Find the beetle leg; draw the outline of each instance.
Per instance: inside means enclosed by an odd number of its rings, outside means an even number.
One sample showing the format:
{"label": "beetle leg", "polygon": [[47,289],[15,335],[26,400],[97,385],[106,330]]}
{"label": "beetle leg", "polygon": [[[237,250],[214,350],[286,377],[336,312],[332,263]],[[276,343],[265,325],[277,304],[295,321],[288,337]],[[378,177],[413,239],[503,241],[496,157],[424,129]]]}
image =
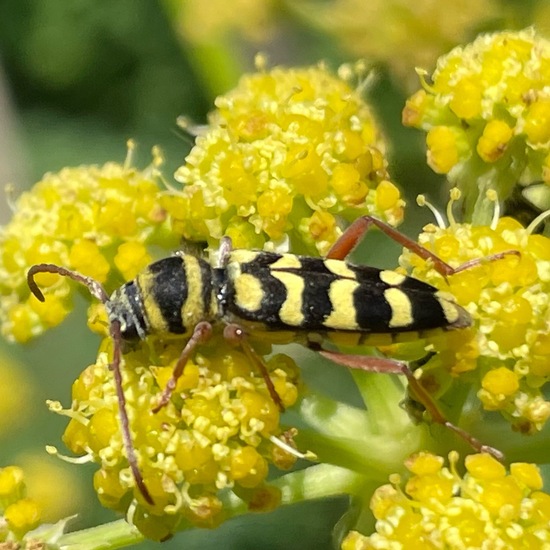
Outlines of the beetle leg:
{"label": "beetle leg", "polygon": [[466,431],[447,420],[438,408],[432,397],[416,378],[408,366],[402,362],[386,358],[357,355],[350,355],[337,352],[321,350],[319,353],[337,364],[350,368],[371,372],[404,375],[407,379],[410,390],[414,396],[425,408],[433,422],[440,424],[454,432],[472,446],[476,451],[489,453],[499,461],[504,460],[504,455],[498,450],[482,443],[476,438]]}
{"label": "beetle leg", "polygon": [[275,388],[272,380],[269,375],[268,369],[263,359],[254,349],[250,344],[242,327],[236,324],[228,324],[224,329],[224,338],[230,342],[233,342],[239,345],[249,360],[257,369],[261,374],[266,384],[266,386],[273,401],[277,406],[281,412],[285,412],[285,408],[280,397]]}
{"label": "beetle leg", "polygon": [[333,245],[326,256],[329,259],[337,259],[342,260],[349,255],[371,226],[375,226],[393,240],[425,260],[429,260],[433,263],[433,267],[445,278],[461,271],[489,262],[501,259],[509,255],[513,255],[520,256],[519,252],[515,250],[510,250],[471,260],[455,268],[445,262],[435,254],[412,239],[403,234],[388,224],[371,216],[364,216],[354,221]]}
{"label": "beetle leg", "polygon": [[177,384],[178,380],[183,373],[184,368],[192,353],[198,345],[205,343],[211,337],[212,331],[212,327],[210,323],[206,322],[199,322],[195,327],[193,333],[187,342],[180,355],[173,369],[172,374],[165,387],[161,396],[159,403],[152,409],[153,413],[159,412],[163,407],[167,405]]}

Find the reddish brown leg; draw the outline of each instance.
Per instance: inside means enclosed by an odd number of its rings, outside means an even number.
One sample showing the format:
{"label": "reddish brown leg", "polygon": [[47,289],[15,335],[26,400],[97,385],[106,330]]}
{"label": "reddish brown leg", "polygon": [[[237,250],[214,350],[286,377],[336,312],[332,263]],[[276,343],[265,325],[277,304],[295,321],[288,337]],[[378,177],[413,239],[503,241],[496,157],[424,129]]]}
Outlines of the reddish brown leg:
{"label": "reddish brown leg", "polygon": [[518,251],[512,250],[494,254],[481,258],[471,260],[455,268],[449,265],[436,255],[412,239],[401,233],[389,225],[371,216],[363,216],[353,222],[331,248],[327,255],[327,259],[338,259],[343,260],[355,247],[372,225],[376,226],[383,232],[392,239],[420,257],[425,260],[430,260],[437,271],[445,277],[452,275],[460,271],[471,268],[484,263],[497,260],[509,255],[520,255]]}
{"label": "reddish brown leg", "polygon": [[153,413],[159,412],[162,408],[168,404],[179,379],[183,373],[185,366],[191,355],[197,346],[206,342],[211,337],[212,328],[209,322],[199,322],[195,327],[193,333],[183,349],[173,369],[172,374],[164,389],[159,402],[153,409]]}
{"label": "reddish brown leg", "polygon": [[478,439],[449,421],[442,414],[431,396],[415,377],[413,373],[405,363],[385,358],[357,355],[351,355],[328,351],[320,351],[319,353],[325,357],[338,364],[349,368],[358,369],[369,372],[396,374],[400,374],[405,375],[409,383],[409,387],[417,400],[423,405],[430,416],[433,422],[440,424],[453,431],[468,443],[478,452],[487,452],[500,461],[504,460],[504,455],[498,450],[490,446],[482,444]]}
{"label": "reddish brown leg", "polygon": [[286,411],[280,397],[277,392],[271,379],[266,365],[261,356],[259,356],[247,340],[244,330],[239,326],[235,324],[228,324],[224,330],[224,338],[229,341],[239,345],[251,363],[256,366],[257,369],[261,374],[265,382],[270,395],[275,404],[276,404],[281,412]]}

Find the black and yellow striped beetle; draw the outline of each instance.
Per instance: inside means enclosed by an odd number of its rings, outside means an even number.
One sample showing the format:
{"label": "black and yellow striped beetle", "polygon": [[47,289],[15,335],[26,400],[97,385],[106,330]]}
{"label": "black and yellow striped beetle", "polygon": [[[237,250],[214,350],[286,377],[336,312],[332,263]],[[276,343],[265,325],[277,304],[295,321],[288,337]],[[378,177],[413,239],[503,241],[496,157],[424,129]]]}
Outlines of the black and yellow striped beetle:
{"label": "black and yellow striped beetle", "polygon": [[[237,342],[263,376],[271,396],[282,410],[282,405],[268,374],[264,362],[247,340],[247,335],[259,331],[286,331],[290,340],[303,343],[339,365],[367,371],[402,374],[407,377],[411,393],[426,409],[434,422],[442,424],[457,433],[476,449],[488,452],[501,459],[500,451],[484,445],[468,433],[444,418],[430,395],[418,381],[405,363],[386,358],[347,354],[329,350],[323,344],[328,335],[345,332],[359,347],[371,334],[395,335],[406,332],[418,334],[419,339],[431,331],[462,329],[471,325],[471,317],[452,297],[421,281],[392,271],[350,264],[344,260],[372,224],[390,237],[433,265],[442,275],[447,276],[477,264],[476,260],[454,269],[426,249],[376,218],[365,216],[355,221],[334,245],[325,259],[261,251],[233,250],[229,239],[222,239],[217,266],[192,254],[180,253],[160,260],[150,265],[132,281],[126,283],[109,297],[102,285],[89,277],[53,264],[37,264],[28,271],[28,284],[33,294],[42,302],[44,298],[33,277],[38,273],[47,272],[68,277],[86,286],[92,295],[104,304],[107,311],[113,345],[112,369],[116,385],[122,434],[127,458],[137,487],[148,502],[154,504],[139,470],[130,431],[120,367],[123,342],[142,340],[153,334],[181,335],[189,337],[174,368],[172,375],[160,398],[156,411],[167,404],[186,363],[196,346],[208,340],[216,323],[224,324],[224,337]],[[499,259],[506,252],[488,259]]]}

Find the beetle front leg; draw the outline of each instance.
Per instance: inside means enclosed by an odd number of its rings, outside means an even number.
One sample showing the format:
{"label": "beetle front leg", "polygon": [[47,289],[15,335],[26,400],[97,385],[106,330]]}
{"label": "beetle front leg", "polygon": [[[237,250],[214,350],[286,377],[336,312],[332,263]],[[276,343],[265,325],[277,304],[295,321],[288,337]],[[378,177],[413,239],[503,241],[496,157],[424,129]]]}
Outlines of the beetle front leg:
{"label": "beetle front leg", "polygon": [[488,453],[501,462],[504,458],[503,453],[496,449],[483,443],[466,431],[447,420],[438,408],[431,395],[420,383],[406,364],[392,359],[358,355],[350,355],[337,352],[321,350],[320,354],[339,365],[368,372],[405,375],[411,391],[414,396],[425,408],[433,422],[440,424],[454,432],[472,446],[476,451]]}

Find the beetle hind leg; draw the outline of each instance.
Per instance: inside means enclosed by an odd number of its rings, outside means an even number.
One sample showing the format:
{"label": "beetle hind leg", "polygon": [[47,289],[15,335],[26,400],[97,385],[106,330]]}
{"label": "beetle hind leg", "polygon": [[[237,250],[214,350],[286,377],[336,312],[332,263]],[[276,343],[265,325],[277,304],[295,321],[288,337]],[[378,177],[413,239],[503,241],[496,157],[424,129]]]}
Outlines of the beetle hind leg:
{"label": "beetle hind leg", "polygon": [[448,277],[456,273],[490,262],[499,260],[510,255],[520,256],[519,252],[515,250],[509,250],[468,261],[455,268],[448,264],[431,251],[386,223],[374,217],[368,215],[357,219],[352,223],[334,244],[327,254],[327,258],[342,260],[350,254],[371,227],[376,227],[393,240],[426,261],[431,261],[435,270],[444,277]]}
{"label": "beetle hind leg", "polygon": [[407,379],[411,391],[415,399],[424,406],[432,421],[445,427],[455,433],[468,443],[475,451],[488,453],[501,462],[504,458],[503,453],[497,449],[484,444],[468,432],[446,419],[429,393],[416,378],[410,368],[405,363],[387,358],[357,355],[350,355],[337,352],[321,350],[320,354],[339,365],[368,372],[404,375]]}

